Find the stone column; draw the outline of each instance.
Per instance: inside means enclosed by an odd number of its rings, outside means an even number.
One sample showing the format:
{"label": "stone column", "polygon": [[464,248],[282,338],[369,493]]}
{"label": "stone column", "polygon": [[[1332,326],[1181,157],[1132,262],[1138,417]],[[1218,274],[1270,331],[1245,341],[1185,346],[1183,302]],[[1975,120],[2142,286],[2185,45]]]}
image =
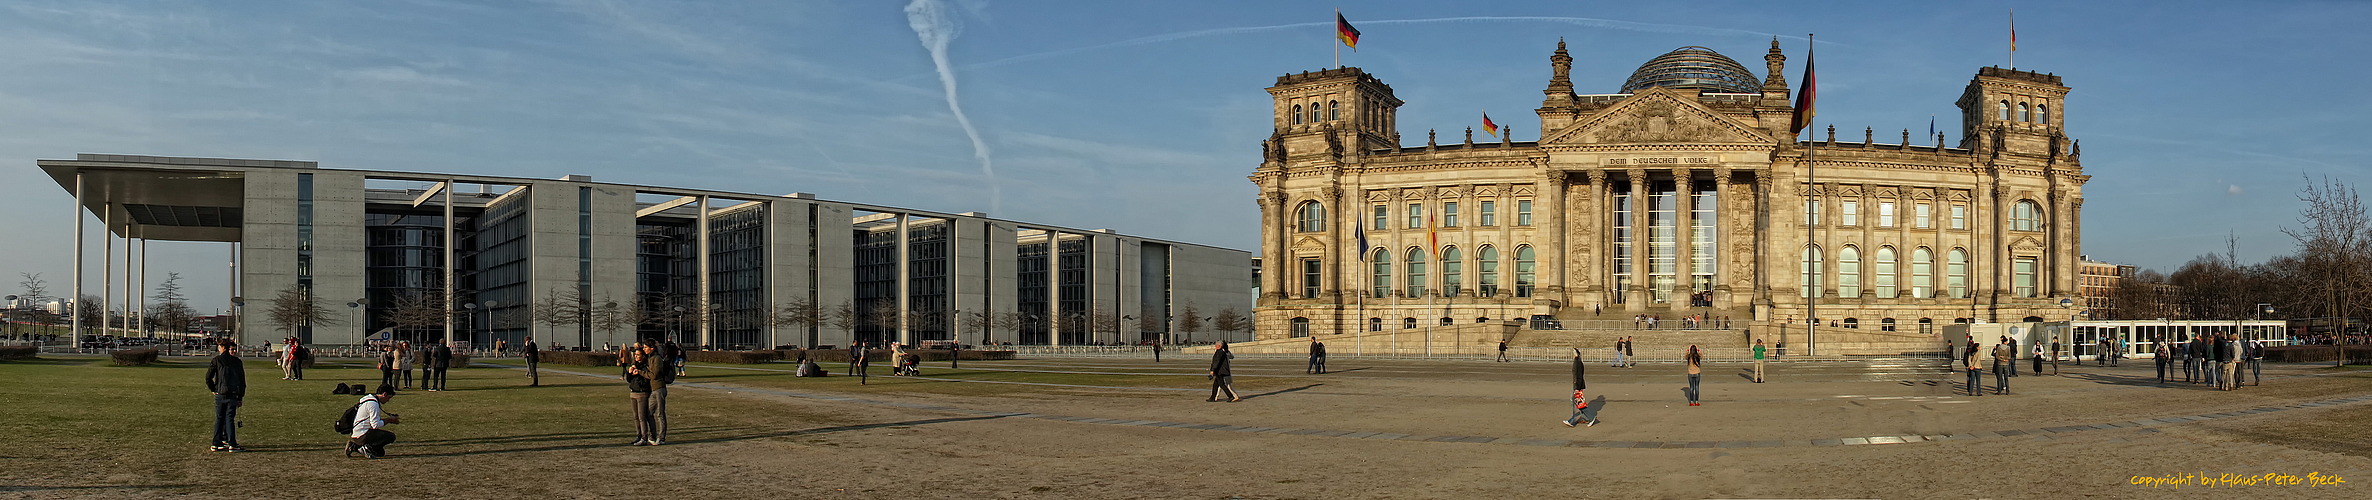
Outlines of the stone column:
{"label": "stone column", "polygon": [[1536,269],[1537,286],[1545,291],[1545,296],[1571,303],[1566,294],[1566,262],[1568,257],[1566,235],[1567,222],[1565,196],[1567,181],[1566,172],[1551,168],[1534,196],[1542,205],[1537,213],[1542,216],[1535,231],[1536,235],[1544,236],[1542,248],[1535,250],[1536,257],[1542,258],[1545,269]]}
{"label": "stone column", "polygon": [[1584,245],[1589,249],[1591,257],[1582,263],[1578,272],[1582,276],[1586,276],[1583,281],[1591,284],[1588,288],[1593,306],[1607,302],[1605,283],[1611,274],[1607,271],[1610,260],[1606,229],[1609,224],[1606,214],[1610,205],[1611,195],[1605,169],[1593,169],[1586,172],[1589,188],[1585,212],[1587,223],[1574,225],[1575,232],[1583,236]]}
{"label": "stone column", "polygon": [[1733,182],[1733,171],[1727,166],[1714,169],[1715,207],[1716,219],[1712,228],[1715,236],[1712,252],[1715,272],[1712,277],[1714,293],[1713,299],[1716,306],[1726,309],[1730,307],[1731,278],[1737,274],[1733,264],[1745,261],[1729,249],[1738,247],[1732,239],[1744,237],[1724,229],[1728,227],[1735,227],[1738,215],[1736,191]]}
{"label": "stone column", "polygon": [[1286,258],[1288,237],[1286,215],[1283,208],[1284,195],[1278,191],[1272,190],[1263,194],[1257,201],[1262,212],[1263,225],[1262,252],[1263,267],[1262,282],[1262,299],[1281,299],[1287,296],[1285,277],[1292,272]]}
{"label": "stone column", "polygon": [[1686,305],[1688,294],[1693,293],[1693,245],[1694,241],[1693,226],[1694,221],[1693,206],[1693,169],[1681,168],[1673,171],[1675,182],[1675,233],[1674,246],[1675,270],[1674,301]]}
{"label": "stone column", "polygon": [[1636,168],[1627,170],[1630,189],[1632,241],[1630,247],[1632,266],[1629,278],[1631,286],[1623,293],[1627,310],[1642,310],[1650,297],[1645,291],[1648,284],[1648,270],[1651,266],[1648,256],[1648,245],[1651,235],[1648,213],[1650,207],[1647,177],[1647,170]]}

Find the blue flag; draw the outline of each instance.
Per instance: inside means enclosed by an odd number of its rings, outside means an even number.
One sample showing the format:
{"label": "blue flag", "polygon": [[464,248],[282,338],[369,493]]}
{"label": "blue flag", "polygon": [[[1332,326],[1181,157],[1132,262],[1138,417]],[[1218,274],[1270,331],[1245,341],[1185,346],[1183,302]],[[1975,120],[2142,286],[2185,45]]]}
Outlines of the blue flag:
{"label": "blue flag", "polygon": [[1369,245],[1363,229],[1363,221],[1355,221],[1355,237],[1358,241],[1359,249],[1358,257],[1361,262],[1365,262],[1366,257],[1369,252]]}

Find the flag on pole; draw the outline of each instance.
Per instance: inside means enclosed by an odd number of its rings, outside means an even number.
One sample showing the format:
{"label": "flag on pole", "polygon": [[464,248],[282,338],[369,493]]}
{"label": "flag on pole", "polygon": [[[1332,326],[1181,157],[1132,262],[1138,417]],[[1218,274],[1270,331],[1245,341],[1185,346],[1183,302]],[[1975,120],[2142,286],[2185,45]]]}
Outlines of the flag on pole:
{"label": "flag on pole", "polygon": [[2017,49],[2017,45],[2014,18],[2014,9],[2011,9],[2009,16],[2010,24],[2009,49],[2013,54]]}
{"label": "flag on pole", "polygon": [[[1816,83],[1813,48],[1808,44],[1805,65],[1802,80],[1802,86],[1796,101],[1794,118],[1790,128],[1791,132],[1799,132],[1810,125],[1815,115],[1816,89]],[[1807,38],[1809,43],[1810,34]]]}
{"label": "flag on pole", "polygon": [[1499,133],[1499,128],[1488,116],[1486,111],[1482,115],[1482,127],[1485,128],[1487,133],[1494,137],[1498,137]]}
{"label": "flag on pole", "polygon": [[1936,136],[1937,132],[1936,127],[1936,116],[1931,114],[1931,121],[1930,126],[1928,130],[1927,136],[1932,137]]}
{"label": "flag on pole", "polygon": [[1355,228],[1354,232],[1358,245],[1359,252],[1358,257],[1361,262],[1365,262],[1370,250],[1369,243],[1364,233],[1363,221],[1355,221]]}
{"label": "flag on pole", "polygon": [[1360,32],[1354,27],[1337,11],[1337,37],[1344,45],[1353,48],[1356,52],[1356,46],[1360,37]]}
{"label": "flag on pole", "polygon": [[1439,252],[1438,235],[1436,229],[1437,224],[1434,223],[1434,215],[1429,213],[1426,218],[1428,249],[1429,253],[1436,259],[1438,259]]}

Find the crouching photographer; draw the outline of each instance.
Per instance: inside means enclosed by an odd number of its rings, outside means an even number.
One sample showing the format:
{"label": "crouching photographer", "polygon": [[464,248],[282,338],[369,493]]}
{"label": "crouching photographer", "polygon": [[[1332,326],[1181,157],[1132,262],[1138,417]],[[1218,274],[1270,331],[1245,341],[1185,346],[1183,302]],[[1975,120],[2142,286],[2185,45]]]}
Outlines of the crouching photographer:
{"label": "crouching photographer", "polygon": [[396,434],[383,428],[387,425],[399,423],[399,416],[385,411],[384,404],[391,402],[396,390],[392,384],[381,384],[375,393],[365,396],[353,407],[348,410],[349,415],[342,420],[349,428],[340,430],[351,438],[346,446],[346,454],[350,457],[359,452],[366,458],[373,459],[384,457],[386,445],[396,442]]}

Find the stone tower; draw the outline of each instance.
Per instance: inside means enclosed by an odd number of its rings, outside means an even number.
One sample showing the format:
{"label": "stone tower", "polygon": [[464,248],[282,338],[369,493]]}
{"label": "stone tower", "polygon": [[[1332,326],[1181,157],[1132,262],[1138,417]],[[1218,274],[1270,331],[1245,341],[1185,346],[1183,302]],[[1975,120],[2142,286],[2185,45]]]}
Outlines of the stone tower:
{"label": "stone tower", "polygon": [[2063,103],[2069,90],[2056,75],[1996,67],[1984,67],[1969,84],[1956,104],[1961,108],[1963,128],[1960,147],[1990,153],[1997,150],[2053,157],[2066,146],[2063,124]]}
{"label": "stone tower", "polygon": [[1274,131],[1268,156],[1271,160],[1327,152],[1348,156],[1364,151],[1393,148],[1398,142],[1398,135],[1394,128],[1396,109],[1404,103],[1394,96],[1391,88],[1358,68],[1337,68],[1328,70],[1285,75],[1278,78],[1276,85],[1267,89],[1274,99]]}

